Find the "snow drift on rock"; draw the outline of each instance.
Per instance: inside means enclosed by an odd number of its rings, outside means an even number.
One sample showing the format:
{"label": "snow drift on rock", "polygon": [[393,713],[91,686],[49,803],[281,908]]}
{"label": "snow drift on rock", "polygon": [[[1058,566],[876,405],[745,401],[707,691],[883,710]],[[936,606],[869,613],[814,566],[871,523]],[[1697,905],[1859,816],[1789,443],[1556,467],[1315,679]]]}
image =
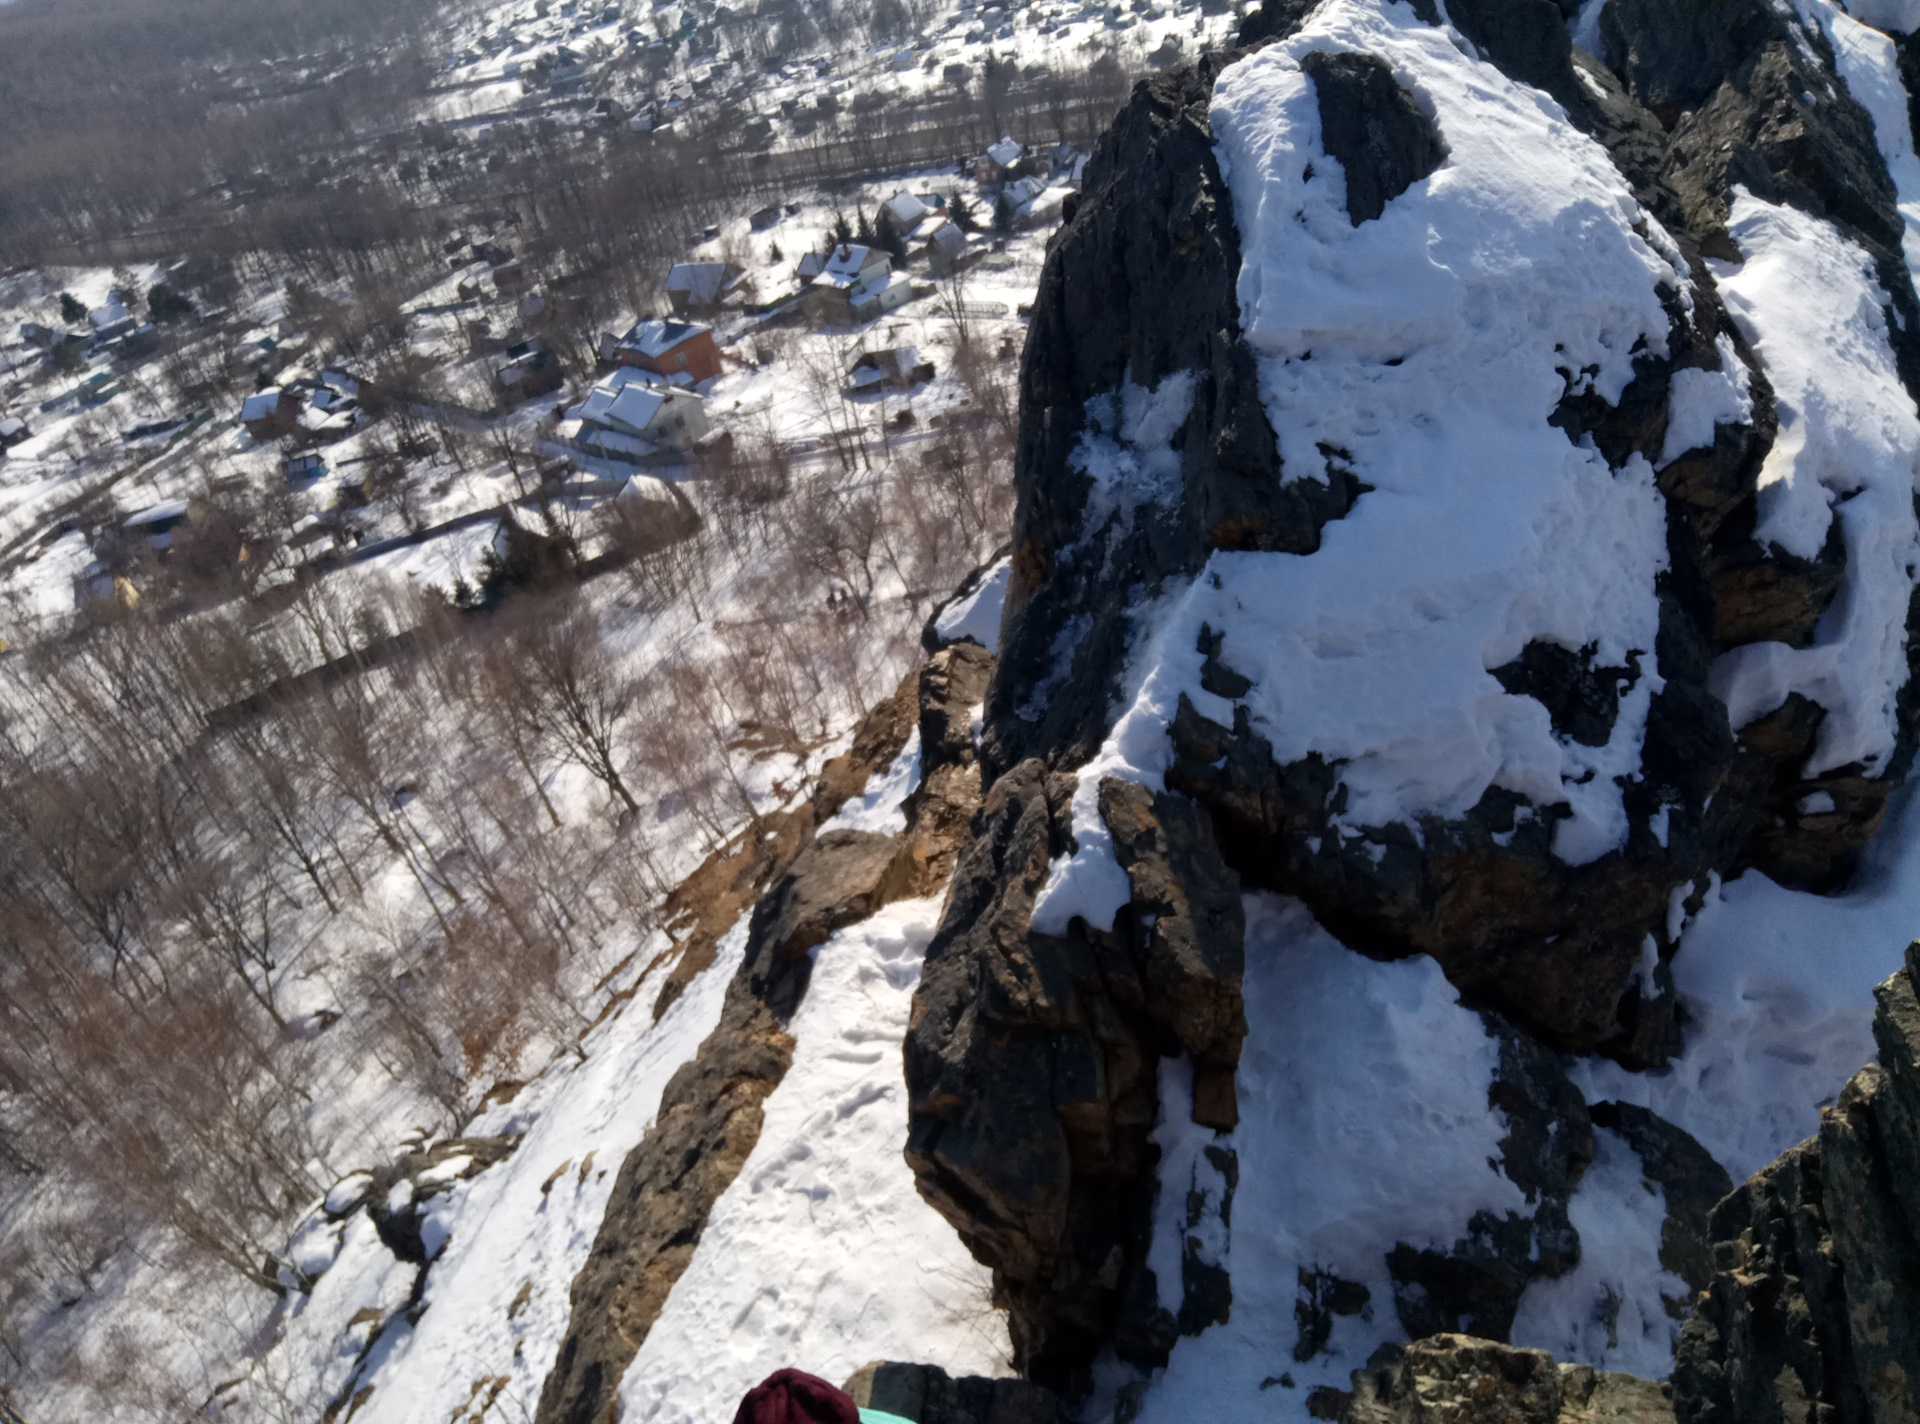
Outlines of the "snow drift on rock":
{"label": "snow drift on rock", "polygon": [[[1214,93],[1212,119],[1241,234],[1241,314],[1289,480],[1346,468],[1371,487],[1310,556],[1218,551],[1157,628],[1140,626],[1124,709],[1105,748],[1081,774],[1074,861],[1060,864],[1035,915],[1044,930],[1077,913],[1104,927],[1125,895],[1089,791],[1106,774],[1159,786],[1169,756],[1164,730],[1184,692],[1204,716],[1231,723],[1232,705],[1199,687],[1201,624],[1226,633],[1221,660],[1255,682],[1245,705],[1281,764],[1315,753],[1343,763],[1341,831],[1467,812],[1494,785],[1573,810],[1557,827],[1554,850],[1567,863],[1587,863],[1622,843],[1628,830],[1618,779],[1636,774],[1649,702],[1658,689],[1656,577],[1666,564],[1665,505],[1642,458],[1618,471],[1549,422],[1571,379],[1615,401],[1632,378],[1635,351],[1664,352],[1669,321],[1660,298],[1682,279],[1641,230],[1671,249],[1599,145],[1571,128],[1554,102],[1467,55],[1404,5],[1328,0],[1298,33],[1224,70]],[[1341,167],[1321,150],[1316,90],[1298,61],[1311,50],[1364,51],[1383,58],[1437,127],[1446,161],[1356,228],[1348,218]],[[1608,743],[1590,748],[1556,734],[1540,702],[1507,693],[1491,673],[1537,638],[1593,651],[1597,664],[1633,668]],[[1088,467],[1106,456],[1111,413],[1089,404]],[[1152,403],[1130,388],[1108,404],[1144,410]],[[1165,405],[1178,406],[1188,385],[1170,377]],[[1115,502],[1090,498],[1090,523]]]}
{"label": "snow drift on rock", "polygon": [[[1160,1140],[1167,1155],[1156,1213],[1155,1261],[1164,1304],[1177,1305],[1179,1242],[1188,1215],[1186,1171],[1207,1140],[1237,1148],[1240,1179],[1223,1254],[1233,1282],[1232,1322],[1179,1342],[1164,1373],[1146,1395],[1141,1424],[1305,1418],[1305,1394],[1321,1385],[1347,1389],[1350,1375],[1382,1341],[1401,1338],[1385,1256],[1398,1243],[1446,1246],[1476,1210],[1525,1211],[1523,1193],[1493,1167],[1507,1124],[1487,1100],[1499,1049],[1478,1015],[1462,1006],[1437,965],[1425,956],[1384,964],[1354,954],[1321,929],[1299,903],[1264,894],[1247,896],[1245,1001],[1249,1032],[1238,1073],[1241,1126],[1218,1138],[1186,1122],[1191,1098],[1164,1091]],[[1300,1271],[1325,1270],[1366,1287],[1371,1298],[1361,1315],[1336,1317],[1325,1352],[1302,1364],[1292,1356]],[[1294,1386],[1261,1385],[1286,1373]]]}
{"label": "snow drift on rock", "polygon": [[[1266,554],[1217,557],[1218,590],[1203,582],[1215,626],[1228,629],[1224,659],[1257,684],[1249,704],[1283,764],[1312,752],[1347,760],[1348,825],[1465,813],[1491,784],[1574,807],[1555,844],[1563,859],[1585,863],[1621,842],[1627,828],[1614,778],[1636,770],[1647,703],[1657,683],[1655,575],[1665,564],[1664,505],[1642,463],[1617,473],[1549,422],[1571,373],[1612,403],[1632,379],[1635,350],[1665,351],[1668,320],[1657,289],[1678,287],[1675,270],[1634,228],[1650,224],[1601,146],[1571,128],[1553,101],[1469,57],[1406,7],[1333,0],[1297,34],[1221,74],[1211,113],[1242,236],[1241,312],[1289,479],[1317,478],[1332,458],[1373,487],[1310,558]],[[1339,165],[1320,151],[1318,104],[1300,56],[1323,50],[1369,52],[1386,61],[1435,124],[1447,159],[1370,222],[1350,224]],[[1538,637],[1642,669],[1605,749],[1585,749],[1555,736],[1538,702],[1506,694],[1490,674]]]}
{"label": "snow drift on rock", "polygon": [[1900,380],[1886,337],[1886,302],[1866,253],[1822,219],[1757,199],[1737,187],[1729,228],[1746,261],[1711,263],[1728,309],[1759,355],[1776,392],[1780,429],[1759,476],[1760,520],[1755,537],[1803,558],[1817,557],[1836,518],[1846,544],[1847,572],[1840,594],[1821,621],[1812,647],[1797,649],[1776,641],[1745,645],[1723,655],[1714,669],[1714,686],[1737,728],[1778,707],[1791,692],[1801,692],[1827,709],[1807,776],[1858,763],[1869,774],[1883,773],[1897,737],[1896,696],[1907,679],[1906,617],[1919,550],[1913,504],[1914,473],[1920,454],[1920,417]]}
{"label": "snow drift on rock", "polygon": [[938,898],[893,905],[820,945],[807,995],[788,1028],[797,1042],[792,1068],[766,1103],[762,1134],[739,1175],[713,1208],[692,1261],[623,1378],[621,1418],[663,1424],[705,1424],[728,1417],[744,1392],[778,1367],[793,1365],[838,1382],[876,1357],[922,1361],[962,1374],[1000,1374],[1010,1351],[1004,1317],[990,1308],[988,1274],[968,1254],[951,1227],[920,1199],[904,1158],[907,1118],[900,1049],[925,947],[940,917]]}

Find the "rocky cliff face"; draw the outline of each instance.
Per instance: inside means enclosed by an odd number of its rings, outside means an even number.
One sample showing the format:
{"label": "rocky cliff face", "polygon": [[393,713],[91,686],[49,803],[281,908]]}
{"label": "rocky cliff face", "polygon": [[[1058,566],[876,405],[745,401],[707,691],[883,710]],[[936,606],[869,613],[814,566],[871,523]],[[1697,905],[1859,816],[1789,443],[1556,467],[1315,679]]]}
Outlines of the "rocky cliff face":
{"label": "rocky cliff face", "polygon": [[[1840,886],[1912,762],[1913,459],[1920,450],[1920,320],[1888,156],[1895,121],[1838,12],[1757,1],[1607,0],[1583,50],[1553,0],[1268,1],[1231,52],[1140,85],[1090,161],[1078,211],[1052,243],[1025,356],[1013,573],[983,733],[984,802],[969,832],[906,1045],[919,1185],[995,1273],[1024,1372],[1075,1389],[1101,1347],[1146,1365],[1230,1308],[1231,1286],[1195,1269],[1174,1312],[1147,1266],[1162,1057],[1192,1060],[1194,1123],[1231,1130],[1242,1039],[1243,891],[1294,895],[1352,949],[1381,959],[1428,953],[1503,1041],[1496,1103],[1514,1129],[1502,1170],[1531,1203],[1505,1242],[1491,1221],[1461,1221],[1459,1245],[1396,1251],[1397,1310],[1410,1335],[1457,1327],[1499,1337],[1524,1286],[1579,1259],[1578,1235],[1557,1216],[1584,1169],[1590,1109],[1560,1076],[1557,1053],[1603,1053],[1634,1069],[1663,1064],[1682,1034],[1668,963],[1696,886],[1747,867],[1815,890]],[[1706,1273],[1700,1172],[1670,1247],[1696,1288]],[[1613,1125],[1661,1138],[1678,1182],[1697,1147],[1614,1111]]]}
{"label": "rocky cliff face", "polygon": [[1875,1030],[1880,1062],[1862,1069],[1823,1115],[1818,1135],[1790,1151],[1719,1204],[1710,1221],[1715,1274],[1683,1332],[1673,1380],[1679,1418],[1687,1424],[1757,1424],[1818,1419],[1843,1424],[1920,1418],[1920,993],[1920,944],[1909,949],[1906,967],[1878,988]]}

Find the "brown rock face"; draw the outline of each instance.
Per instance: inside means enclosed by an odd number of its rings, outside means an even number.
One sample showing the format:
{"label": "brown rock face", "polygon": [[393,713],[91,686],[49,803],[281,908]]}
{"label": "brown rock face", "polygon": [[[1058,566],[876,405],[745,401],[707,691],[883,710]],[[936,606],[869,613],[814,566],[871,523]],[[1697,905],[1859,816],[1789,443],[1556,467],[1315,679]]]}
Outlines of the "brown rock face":
{"label": "brown rock face", "polygon": [[1341,1424],[1671,1424],[1675,1414],[1662,1386],[1636,1377],[1556,1363],[1549,1354],[1456,1334],[1441,1334],[1406,1345],[1385,1347],[1353,1377],[1354,1391],[1338,1403]]}
{"label": "brown rock face", "polygon": [[1919,945],[1909,948],[1906,966],[1879,988],[1875,1030],[1880,1062],[1859,1072],[1824,1116],[1818,1135],[1788,1152],[1720,1203],[1712,1218],[1715,1273],[1682,1334],[1672,1383],[1681,1424],[1893,1424],[1920,1419],[1920,1149],[1920,952]]}
{"label": "brown rock face", "polygon": [[1231,1079],[1246,1025],[1239,995],[1244,930],[1238,884],[1221,863],[1209,820],[1179,798],[1109,782],[1110,814],[1135,899],[1110,934],[1075,929],[1063,938],[1029,933],[1033,900],[1065,843],[1071,778],[1050,776],[1036,759],[1000,777],[987,797],[956,869],[946,917],[929,949],[905,1049],[912,1115],[907,1154],[924,1197],[953,1223],[978,1257],[995,1265],[996,1294],[1009,1307],[1017,1357],[1028,1377],[1053,1387],[1073,1387],[1082,1363],[1100,1341],[1116,1338],[1131,1357],[1163,1360],[1176,1329],[1144,1264],[1151,1211],[1158,1059],[1188,1052],[1197,1066],[1194,1120],[1222,1129],[1236,1120]]}
{"label": "brown rock face", "polygon": [[759,1137],[764,1099],[777,1087],[791,1063],[793,1044],[771,1011],[734,980],[719,1025],[693,1061],[674,1075],[663,1095],[655,1125],[623,1162],[590,1256],[572,1285],[570,1328],[544,1387],[537,1417],[546,1424],[611,1424],[617,1417],[619,1382],[694,1253],[712,1206],[737,1175]]}

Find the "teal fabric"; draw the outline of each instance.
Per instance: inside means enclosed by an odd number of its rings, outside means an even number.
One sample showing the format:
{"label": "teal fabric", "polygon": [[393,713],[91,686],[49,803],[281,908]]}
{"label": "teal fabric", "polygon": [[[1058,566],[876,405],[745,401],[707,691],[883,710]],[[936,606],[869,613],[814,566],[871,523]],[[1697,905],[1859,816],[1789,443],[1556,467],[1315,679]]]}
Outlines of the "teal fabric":
{"label": "teal fabric", "polygon": [[861,1408],[858,1413],[862,1424],[913,1424],[901,1416],[876,1410]]}

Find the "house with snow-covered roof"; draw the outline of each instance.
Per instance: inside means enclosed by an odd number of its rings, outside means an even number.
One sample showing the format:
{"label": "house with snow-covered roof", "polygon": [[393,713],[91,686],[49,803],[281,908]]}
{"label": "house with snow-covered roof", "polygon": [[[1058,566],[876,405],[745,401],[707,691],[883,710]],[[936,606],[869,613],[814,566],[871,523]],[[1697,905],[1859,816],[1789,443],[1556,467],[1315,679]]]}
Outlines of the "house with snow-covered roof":
{"label": "house with snow-covered roof", "polygon": [[298,394],[276,387],[269,387],[245,398],[239,420],[256,442],[264,442],[298,433],[301,429],[300,418],[304,404]]}
{"label": "house with snow-covered roof", "polygon": [[189,500],[175,499],[151,506],[128,517],[121,526],[130,534],[144,537],[151,548],[158,552],[164,552],[170,547],[174,530],[189,520],[190,514]]}
{"label": "house with snow-covered roof", "polygon": [[840,244],[828,252],[822,269],[807,287],[808,310],[815,319],[831,324],[853,324],[897,307],[910,296],[911,287],[905,276],[894,277],[890,256],[876,248],[855,244]]}
{"label": "house with snow-covered roof", "polygon": [[922,381],[929,380],[935,375],[933,364],[920,362],[915,346],[903,346],[862,352],[849,368],[846,391],[851,395],[864,394],[886,388],[907,389]]}
{"label": "house with snow-covered roof", "polygon": [[671,380],[683,377],[686,384],[695,384],[721,372],[721,359],[710,327],[697,323],[665,319],[648,319],[638,323],[615,345],[614,356],[620,365],[641,369]]}
{"label": "house with snow-covered roof", "polygon": [[132,332],[138,323],[128,311],[117,295],[111,295],[105,303],[90,310],[87,316],[97,341],[108,341]]}
{"label": "house with snow-covered roof", "polygon": [[713,314],[720,309],[725,299],[739,290],[747,280],[745,270],[734,264],[715,261],[678,263],[671,268],[664,284],[664,290],[676,314],[682,317]]}
{"label": "house with snow-covered roof", "polygon": [[964,230],[952,221],[947,221],[929,233],[924,250],[928,260],[930,274],[936,278],[949,277],[967,269],[985,255],[985,249],[973,247]]}
{"label": "house with snow-covered roof", "polygon": [[882,220],[890,224],[895,232],[903,236],[911,235],[920,223],[935,210],[917,196],[902,189],[881,204]]}
{"label": "house with snow-covered roof", "polygon": [[595,384],[581,401],[562,410],[558,437],[583,454],[631,463],[643,463],[669,452],[683,450],[704,438],[710,428],[704,399],[683,387],[649,380],[645,372],[629,368],[615,371]]}
{"label": "house with snow-covered roof", "polygon": [[974,163],[974,180],[985,185],[994,185],[1004,181],[1013,167],[1020,161],[1024,153],[1024,146],[1009,136],[1005,136],[990,146]]}

